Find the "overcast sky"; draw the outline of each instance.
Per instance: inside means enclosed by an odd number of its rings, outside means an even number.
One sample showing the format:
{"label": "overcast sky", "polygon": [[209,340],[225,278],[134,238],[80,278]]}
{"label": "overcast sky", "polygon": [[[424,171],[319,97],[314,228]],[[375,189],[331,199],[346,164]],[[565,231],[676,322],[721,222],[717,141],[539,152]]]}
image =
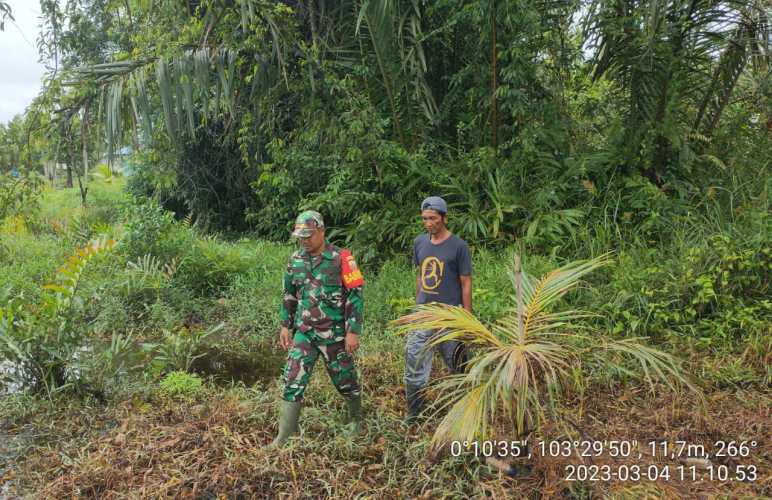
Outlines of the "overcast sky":
{"label": "overcast sky", "polygon": [[6,123],[12,119],[14,115],[23,113],[25,109],[37,95],[41,89],[42,79],[45,69],[43,65],[38,62],[38,54],[36,46],[40,22],[38,18],[40,11],[39,1],[34,0],[9,0],[15,22],[6,22],[4,31],[0,32],[0,123]]}

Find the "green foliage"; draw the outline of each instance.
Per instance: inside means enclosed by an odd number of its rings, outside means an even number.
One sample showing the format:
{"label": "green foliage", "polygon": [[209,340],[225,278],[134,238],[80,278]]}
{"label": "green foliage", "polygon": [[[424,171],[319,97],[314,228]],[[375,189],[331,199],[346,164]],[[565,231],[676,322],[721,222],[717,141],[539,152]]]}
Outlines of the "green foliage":
{"label": "green foliage", "polygon": [[281,281],[291,249],[290,247],[262,241],[249,243],[245,241],[239,244],[247,249],[251,247],[253,257],[247,269],[233,276],[223,300],[224,306],[229,323],[240,332],[258,338],[273,338],[278,330],[278,315],[281,299],[280,294],[274,292]]}
{"label": "green foliage", "polygon": [[187,207],[184,198],[180,196],[176,189],[177,185],[177,177],[174,167],[174,151],[167,143],[160,141],[155,141],[155,148],[135,152],[127,162],[131,171],[126,183],[126,190],[132,197],[140,199],[154,198],[162,208],[174,213],[177,218],[192,215]]}
{"label": "green foliage", "polygon": [[15,176],[10,174],[0,173],[0,223],[8,216],[21,216],[28,219],[38,213],[43,184],[43,178],[35,172],[25,171]]}
{"label": "green foliage", "polygon": [[0,231],[0,304],[11,297],[22,296],[25,301],[36,302],[43,293],[40,283],[48,282],[54,278],[55,272],[51,263],[62,261],[70,251],[71,247],[56,237],[47,234],[37,235],[27,232],[22,234]]}
{"label": "green foliage", "polygon": [[175,231],[174,218],[171,213],[161,208],[155,200],[141,200],[136,198],[125,207],[124,215],[125,221],[125,234],[122,244],[122,251],[130,259],[140,258],[149,254],[166,261],[176,256],[181,246],[176,244],[175,237],[179,234]]}
{"label": "green foliage", "polygon": [[44,390],[50,395],[55,391],[69,387],[78,388],[82,380],[78,369],[79,359],[88,348],[83,330],[78,322],[83,306],[83,299],[76,293],[86,266],[95,257],[111,249],[116,243],[112,240],[92,242],[87,246],[76,251],[57,272],[56,282],[45,286],[40,303],[26,303],[23,298],[18,296],[0,311],[0,356],[16,367],[20,381],[36,390]]}
{"label": "green foliage", "polygon": [[112,183],[114,179],[120,177],[121,175],[120,171],[116,171],[112,170],[108,164],[104,163],[99,163],[95,168],[92,174],[96,179],[104,181],[106,183]]}
{"label": "green foliage", "polygon": [[612,330],[616,333],[625,332],[633,333],[648,332],[661,339],[670,335],[685,336],[705,347],[716,345],[731,345],[752,333],[764,331],[772,306],[768,298],[770,278],[769,273],[772,250],[768,244],[756,246],[732,239],[726,234],[717,234],[708,238],[706,244],[684,249],[684,255],[660,259],[655,252],[645,256],[620,254],[620,265],[626,275],[624,289],[618,292],[616,301],[612,301],[605,307]]}
{"label": "green foliage", "polygon": [[[717,3],[709,2],[642,2],[629,9],[619,9],[615,2],[603,0],[592,1],[584,15],[591,42],[598,47],[593,62],[594,77],[608,76],[625,91],[624,115],[626,119],[616,139],[627,168],[634,168],[659,187],[675,178],[688,178],[698,159],[704,161],[711,157],[700,154],[708,135],[712,133],[734,90],[746,64],[750,62],[749,54],[768,46],[766,25],[769,14],[758,1]],[[639,57],[643,52],[649,57]]]}
{"label": "green foliage", "polygon": [[415,304],[416,273],[406,256],[401,256],[387,261],[377,270],[367,267],[363,269],[366,283],[365,288],[365,312],[366,318],[364,326],[366,338],[380,339],[390,329],[388,322],[413,308]]}
{"label": "green foliage", "polygon": [[[204,230],[253,230],[260,237],[284,241],[297,210],[315,207],[330,221],[330,238],[353,249],[364,263],[380,263],[406,249],[419,231],[416,205],[424,195],[441,194],[452,203],[452,230],[476,245],[502,248],[518,240],[536,252],[568,256],[570,244],[602,218],[609,244],[618,243],[622,232],[651,239],[668,234],[672,217],[687,217],[695,195],[714,185],[726,187],[731,164],[743,164],[742,175],[753,175],[751,158],[767,164],[769,107],[752,104],[769,102],[768,12],[757,2],[646,2],[620,10],[614,1],[596,0],[587,4],[524,0],[455,2],[372,1],[293,5],[247,1],[132,5],[126,15],[112,4],[45,4],[44,53],[60,47],[64,74],[41,99],[40,109],[66,108],[58,123],[45,125],[72,157],[79,132],[85,149],[94,132],[88,130],[88,110],[100,106],[109,148],[134,143],[132,191],[137,197],[155,197],[160,205]],[[8,127],[8,155],[15,162],[35,150],[23,134],[30,121]],[[148,248],[131,253],[132,259],[153,252]],[[62,92],[62,83],[73,86],[71,93]]]}
{"label": "green foliage", "polygon": [[[78,189],[47,190],[42,197],[38,214],[28,227],[41,241],[48,238],[55,240],[62,238],[66,246],[81,246],[87,244],[89,240],[104,238],[117,238],[120,234],[120,228],[115,227],[122,217],[123,207],[126,203],[126,197],[122,194],[123,182],[115,182],[110,184],[95,180],[89,188],[91,203],[84,207],[80,204]],[[71,196],[77,193],[78,197]]]}
{"label": "green foliage", "polygon": [[207,338],[220,330],[225,325],[221,323],[208,329],[180,327],[172,331],[162,331],[161,337],[158,342],[147,342],[142,344],[142,349],[147,353],[151,354],[151,364],[148,372],[159,373],[171,370],[190,371],[195,360],[204,355],[203,351],[206,347]]}
{"label": "green foliage", "polygon": [[163,208],[174,212],[178,219],[190,214],[198,227],[234,230],[242,230],[246,228],[245,212],[254,205],[254,198],[250,183],[256,176],[241,163],[242,154],[221,123],[209,123],[198,132],[197,138],[185,140],[174,146],[160,139],[155,142],[155,149],[135,153],[130,161],[132,174],[128,181],[128,189],[134,196],[143,198],[154,197]]}
{"label": "green foliage", "polygon": [[312,207],[323,212],[332,239],[352,248],[362,262],[385,259],[388,248],[378,244],[386,241],[404,247],[410,244],[418,228],[407,230],[416,220],[420,192],[424,190],[431,175],[431,168],[422,152],[411,153],[388,138],[387,121],[378,116],[377,111],[351,78],[339,78],[329,75],[324,82],[332,104],[326,107],[314,100],[299,109],[299,116],[307,125],[269,143],[268,148],[272,161],[260,164],[261,173],[253,185],[259,210],[252,209],[248,217],[259,233],[277,239],[287,239],[289,224],[299,210]]}
{"label": "green foliage", "polygon": [[222,242],[211,236],[206,236],[193,239],[190,248],[182,249],[182,257],[179,264],[178,282],[198,293],[205,295],[213,293],[222,294],[236,276],[247,273],[254,265],[255,253],[249,246],[237,243],[233,244]]}
{"label": "green foliage", "polygon": [[78,375],[85,385],[90,393],[103,398],[108,394],[115,394],[117,390],[125,381],[129,372],[143,368],[134,344],[135,340],[131,332],[127,333],[117,331],[113,331],[108,340],[104,341],[96,338],[92,339],[90,348],[78,361]]}
{"label": "green foliage", "polygon": [[101,298],[98,302],[89,302],[87,314],[95,331],[102,332],[110,332],[117,325],[121,325],[122,330],[130,331],[135,330],[150,332],[160,329],[170,329],[183,320],[186,313],[195,307],[190,293],[184,289],[174,287],[172,279],[176,271],[176,260],[163,264],[154,256],[147,255],[136,260],[123,263],[117,260],[109,266],[105,266],[95,270],[95,286],[92,294]]}
{"label": "green foliage", "polygon": [[188,373],[184,371],[174,371],[167,374],[159,383],[159,388],[162,393],[172,398],[186,400],[193,399],[200,394],[204,388],[202,379],[196,375]]}
{"label": "green foliage", "polygon": [[[637,230],[647,215],[645,202],[630,223],[624,220],[621,207],[635,198],[660,197],[641,183],[628,187],[614,184],[615,194],[597,181],[594,193],[568,174],[559,193],[572,193],[571,181],[587,192],[586,217],[565,236],[549,236],[546,232],[528,243],[520,236],[512,246],[503,237],[493,249],[479,243],[472,246],[474,291],[473,306],[482,326],[491,332],[499,319],[508,320],[513,303],[510,268],[515,248],[541,247],[528,257],[527,270],[538,277],[566,263],[565,255],[590,257],[618,247],[616,262],[590,272],[545,311],[549,316],[587,309],[599,314],[573,320],[575,337],[545,335],[526,355],[532,355],[547,342],[561,347],[544,355],[566,356],[568,365],[556,369],[561,391],[547,381],[549,372],[536,363],[531,373],[544,417],[558,421],[567,414],[587,433],[603,435],[605,401],[636,412],[654,408],[666,417],[673,408],[697,422],[720,427],[693,410],[692,399],[662,399],[661,385],[650,397],[633,375],[643,361],[652,375],[672,360],[660,352],[679,353],[690,373],[719,401],[742,401],[736,409],[753,419],[766,402],[764,391],[770,382],[768,326],[769,260],[767,191],[762,184],[743,181],[726,190],[737,171],[697,198],[687,198],[671,209],[663,203],[657,223],[644,233]],[[92,259],[81,275],[76,295],[84,302],[73,323],[86,342],[70,358],[68,382],[99,399],[78,399],[65,392],[43,406],[40,398],[21,393],[2,398],[0,412],[16,428],[52,429],[94,423],[93,435],[152,455],[136,424],[156,433],[158,424],[179,438],[179,426],[228,426],[229,433],[212,433],[226,440],[209,448],[216,458],[225,447],[241,442],[246,453],[275,430],[273,406],[283,352],[274,348],[278,328],[279,280],[293,246],[245,237],[235,241],[206,235],[188,218],[165,225],[133,224],[122,215],[157,220],[160,210],[127,212],[104,225],[115,235],[144,226],[152,241],[145,254],[128,256],[120,244],[110,259]],[[407,246],[379,265],[365,265],[365,331],[358,357],[365,394],[366,426],[373,439],[345,444],[335,430],[340,422],[341,399],[330,383],[321,384],[308,394],[307,417],[323,435],[299,438],[321,449],[318,455],[371,460],[373,449],[390,457],[406,456],[401,401],[393,396],[401,391],[404,341],[388,322],[414,309],[415,273],[409,258],[411,234]],[[0,278],[3,339],[10,326],[17,336],[20,318],[28,316],[50,291],[37,286],[55,279],[50,264],[69,252],[71,233],[53,228],[54,221],[73,228],[70,218],[83,216],[75,189],[45,193],[41,214],[51,230],[32,228],[16,233],[0,232]],[[450,496],[473,496],[478,492],[465,477],[463,458],[446,460],[433,468],[431,481],[450,478],[453,486],[439,491]],[[85,442],[67,440],[66,448],[53,440],[54,453],[35,447],[19,464],[38,476],[39,459],[58,461],[78,456]],[[93,468],[94,456],[84,455],[73,476],[102,488],[105,470]],[[428,480],[419,473],[393,485],[418,496]],[[560,199],[536,204],[540,210],[519,209],[515,218],[565,209]],[[489,435],[513,440],[513,425],[505,426],[501,408]],[[184,370],[209,375],[213,385],[243,381],[249,387],[210,389],[210,384]],[[161,439],[176,461],[190,455],[170,452],[199,444]],[[141,474],[112,488],[131,496],[135,484],[148,484]],[[407,453],[418,462],[430,443],[421,437]],[[253,462],[243,461],[246,484],[252,485]],[[404,464],[397,459],[388,473],[403,478]],[[549,187],[527,184],[517,192],[548,191]],[[19,492],[39,497],[38,483],[34,484]],[[505,219],[521,236],[527,226]],[[634,346],[644,335],[653,339],[652,345]],[[44,478],[47,493],[61,483]],[[702,308],[695,317],[684,315],[689,307]],[[105,191],[104,199],[119,199],[117,191]],[[631,432],[649,433],[648,422]],[[418,210],[411,206],[404,214],[412,218]],[[383,472],[380,455],[373,470]],[[155,480],[162,486],[169,479],[159,475]],[[221,323],[226,325],[215,334],[207,334]],[[105,449],[112,461],[116,446]],[[94,196],[104,187],[93,183]],[[421,230],[414,218],[409,229]],[[59,215],[49,203],[60,205]]]}

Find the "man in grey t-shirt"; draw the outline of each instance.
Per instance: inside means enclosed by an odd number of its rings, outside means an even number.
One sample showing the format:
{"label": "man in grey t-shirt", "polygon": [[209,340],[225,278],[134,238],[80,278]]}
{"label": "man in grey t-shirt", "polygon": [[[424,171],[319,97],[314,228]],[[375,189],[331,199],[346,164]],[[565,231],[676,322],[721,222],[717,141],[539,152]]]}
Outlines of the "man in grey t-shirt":
{"label": "man in grey t-shirt", "polygon": [[[422,221],[427,232],[415,239],[413,251],[413,264],[417,269],[417,286],[416,303],[421,304],[436,302],[457,306],[461,305],[470,313],[472,305],[471,258],[468,245],[465,241],[451,233],[447,228],[447,204],[441,197],[432,196],[423,201],[421,207]],[[404,376],[408,409],[408,421],[413,423],[423,409],[424,405],[422,390],[429,380],[432,362],[432,352],[424,347],[436,332],[432,330],[415,330],[408,334],[406,346],[406,366]],[[458,341],[442,343],[439,347],[444,362],[453,373],[459,373],[464,356],[463,347]]]}

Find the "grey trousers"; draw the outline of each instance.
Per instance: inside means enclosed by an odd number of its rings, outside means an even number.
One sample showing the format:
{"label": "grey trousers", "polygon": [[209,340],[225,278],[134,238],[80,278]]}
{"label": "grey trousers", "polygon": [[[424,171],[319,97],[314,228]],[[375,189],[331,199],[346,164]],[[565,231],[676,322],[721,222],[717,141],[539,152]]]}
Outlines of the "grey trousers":
{"label": "grey trousers", "polygon": [[[423,387],[428,383],[431,373],[433,353],[428,344],[431,339],[436,332],[435,330],[415,330],[409,332],[407,336],[405,359],[406,357],[406,362],[404,374],[404,382],[406,386]],[[445,342],[437,346],[445,364],[453,373],[456,373],[454,362],[454,352],[461,342],[455,341]]]}

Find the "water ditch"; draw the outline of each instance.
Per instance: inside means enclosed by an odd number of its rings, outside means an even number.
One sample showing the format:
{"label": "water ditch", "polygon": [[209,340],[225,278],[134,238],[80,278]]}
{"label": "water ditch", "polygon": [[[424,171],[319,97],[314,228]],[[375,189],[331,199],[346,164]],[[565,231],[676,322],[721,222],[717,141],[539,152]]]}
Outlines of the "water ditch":
{"label": "water ditch", "polygon": [[[274,350],[269,345],[258,345],[249,350],[231,350],[216,346],[207,347],[196,355],[191,367],[191,371],[205,378],[210,378],[215,384],[223,386],[235,383],[242,383],[248,387],[258,382],[269,381],[278,378],[287,355],[283,352]],[[16,366],[8,360],[0,360],[0,397],[11,395],[19,392],[24,389]],[[91,348],[83,347],[75,357],[79,357],[92,352]]]}
{"label": "water ditch", "polygon": [[216,347],[207,349],[196,358],[192,365],[192,371],[204,377],[210,377],[217,385],[226,385],[240,382],[249,387],[258,382],[270,381],[279,377],[286,355],[282,352],[276,352],[267,346],[261,346],[260,350],[240,352],[227,351]]}
{"label": "water ditch", "polygon": [[0,360],[0,397],[15,393],[21,390],[22,386],[17,380],[16,371],[17,373],[16,367],[10,362],[6,360]]}

